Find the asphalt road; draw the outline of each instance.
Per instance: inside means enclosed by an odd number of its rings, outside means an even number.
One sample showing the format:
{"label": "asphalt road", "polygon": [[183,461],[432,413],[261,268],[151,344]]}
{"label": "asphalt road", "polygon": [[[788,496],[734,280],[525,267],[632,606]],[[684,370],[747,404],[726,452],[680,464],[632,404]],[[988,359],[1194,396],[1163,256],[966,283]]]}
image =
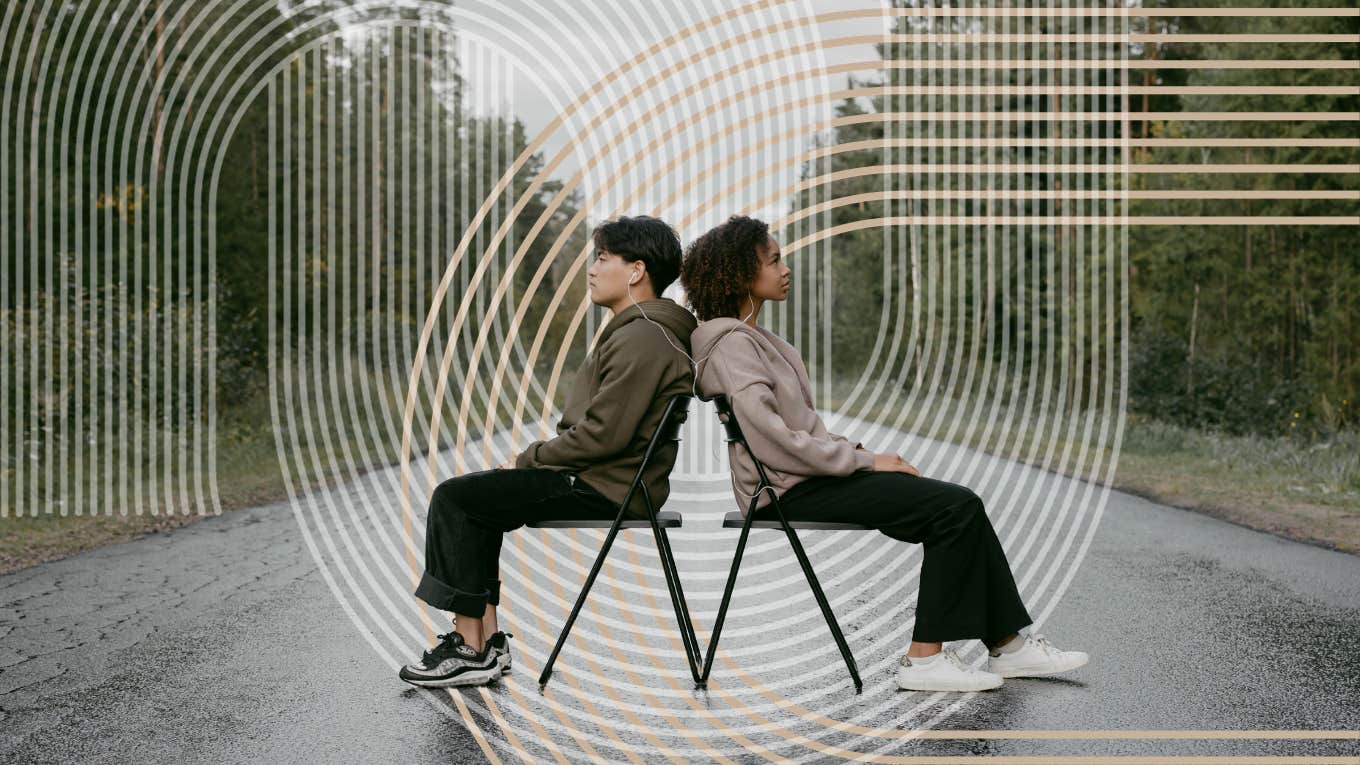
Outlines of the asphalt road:
{"label": "asphalt road", "polygon": [[[1320,738],[1308,731],[1360,730],[1360,557],[1307,546],[1114,491],[1099,499],[1080,484],[987,458],[990,474],[966,482],[984,496],[1040,630],[1060,645],[1089,651],[1092,663],[1062,678],[1009,680],[1000,690],[978,694],[917,694],[895,691],[891,670],[910,633],[911,548],[878,535],[804,535],[866,676],[865,694],[855,696],[819,616],[777,534],[757,532],[710,691],[693,691],[675,642],[650,539],[630,531],[543,695],[535,675],[599,536],[525,530],[507,549],[507,628],[515,632],[517,670],[494,687],[453,692],[416,690],[396,680],[396,667],[425,647],[419,609],[409,594],[409,558],[383,550],[399,538],[398,493],[390,470],[316,497],[234,512],[173,531],[0,577],[0,761],[13,762],[487,761],[489,752],[501,761],[831,761],[962,754],[1064,756],[1328,755],[1360,762],[1360,738]],[[715,526],[726,506],[721,484],[692,484],[694,472],[676,479],[687,527],[674,540],[701,631],[711,623],[735,536]],[[1302,730],[1302,738],[1235,738],[1215,731]],[[928,476],[957,469],[959,454],[922,468]],[[977,660],[977,643],[955,644]],[[1057,520],[1059,506],[1085,510]]]}

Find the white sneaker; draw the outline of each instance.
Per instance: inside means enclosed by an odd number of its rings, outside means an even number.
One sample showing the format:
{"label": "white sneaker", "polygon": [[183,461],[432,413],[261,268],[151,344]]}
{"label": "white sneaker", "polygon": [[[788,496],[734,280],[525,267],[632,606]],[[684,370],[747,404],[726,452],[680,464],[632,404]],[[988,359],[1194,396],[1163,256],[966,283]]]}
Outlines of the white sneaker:
{"label": "white sneaker", "polygon": [[897,672],[897,685],[903,690],[971,692],[994,689],[1002,685],[1004,679],[999,675],[966,665],[952,649],[943,651],[929,658],[929,663],[915,663],[910,656],[903,656],[900,661],[902,665]]}
{"label": "white sneaker", "polygon": [[1003,677],[1024,677],[1045,676],[1068,671],[1085,665],[1090,658],[1086,652],[1060,650],[1051,644],[1046,637],[1036,632],[1026,636],[1024,645],[1016,651],[989,657],[986,669]]}

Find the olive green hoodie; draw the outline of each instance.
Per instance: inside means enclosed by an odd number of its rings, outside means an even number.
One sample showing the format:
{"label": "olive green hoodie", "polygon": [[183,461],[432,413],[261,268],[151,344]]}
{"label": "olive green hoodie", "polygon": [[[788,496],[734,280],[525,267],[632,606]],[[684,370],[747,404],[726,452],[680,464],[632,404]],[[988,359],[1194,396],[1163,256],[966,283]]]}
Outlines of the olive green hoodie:
{"label": "olive green hoodie", "polygon": [[[613,317],[602,330],[596,345],[577,372],[554,438],[530,444],[515,460],[516,467],[574,471],[581,480],[617,504],[622,503],[671,396],[678,393],[692,394],[693,375],[689,360],[670,343],[690,354],[690,335],[698,323],[693,315],[670,299],[660,298],[638,302]],[[669,495],[668,478],[678,452],[676,441],[661,443],[644,475],[644,482],[655,507],[659,510]],[[646,517],[640,488],[630,501],[629,516]]]}

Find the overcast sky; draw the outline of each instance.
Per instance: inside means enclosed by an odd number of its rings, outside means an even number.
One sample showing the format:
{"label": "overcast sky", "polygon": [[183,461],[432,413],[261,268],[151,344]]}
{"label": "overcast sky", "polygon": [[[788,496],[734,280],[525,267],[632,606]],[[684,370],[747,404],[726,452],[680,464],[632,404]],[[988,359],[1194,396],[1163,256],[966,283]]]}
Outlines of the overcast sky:
{"label": "overcast sky", "polygon": [[[876,51],[867,43],[821,49],[815,44],[840,36],[881,34],[885,22],[877,19],[802,25],[774,34],[758,34],[786,20],[854,8],[877,9],[877,2],[794,2],[733,19],[647,56],[644,63],[623,73],[590,102],[568,114],[568,107],[578,96],[623,67],[634,56],[683,29],[738,5],[710,0],[648,0],[644,2],[565,2],[561,0],[498,0],[494,3],[466,0],[454,7],[461,69],[474,108],[514,112],[535,138],[560,115],[567,120],[548,134],[542,152],[548,162],[576,137],[576,146],[552,174],[562,180],[587,167],[582,187],[593,219],[655,209],[678,223],[708,201],[713,207],[680,227],[685,238],[738,211],[774,218],[787,210],[787,198],[773,204],[768,201],[799,178],[800,166],[791,160],[811,145],[817,121],[831,117],[835,102],[814,97],[845,87],[846,74],[824,75],[819,67],[877,58]],[[710,83],[685,99],[677,96],[699,81],[729,67],[797,46],[811,46],[808,51],[752,65],[737,75]],[[659,82],[648,83],[656,74],[727,40],[754,33],[755,37],[723,51],[701,55],[691,65]],[[673,170],[662,169],[704,141],[756,115],[759,119],[720,138]],[[750,88],[754,91],[705,118],[696,117],[717,102]],[[760,150],[752,149],[765,137],[789,131],[789,137]],[[780,109],[779,105],[812,97],[814,102],[797,110]],[[655,148],[647,148],[657,137],[674,128],[684,128]],[[632,136],[620,137],[632,122],[652,116]],[[762,84],[802,72],[781,87]]]}

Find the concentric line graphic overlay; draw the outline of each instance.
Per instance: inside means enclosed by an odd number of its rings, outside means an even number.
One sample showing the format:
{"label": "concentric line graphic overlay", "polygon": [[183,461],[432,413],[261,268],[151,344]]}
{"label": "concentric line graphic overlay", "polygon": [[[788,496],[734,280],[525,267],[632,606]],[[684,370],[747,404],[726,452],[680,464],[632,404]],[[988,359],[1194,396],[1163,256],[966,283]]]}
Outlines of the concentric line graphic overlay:
{"label": "concentric line graphic overlay", "polygon": [[[608,318],[585,297],[590,226],[606,217],[642,212],[665,217],[687,240],[736,211],[770,220],[794,272],[794,290],[762,320],[803,352],[829,427],[876,450],[908,454],[924,474],[973,487],[983,498],[1038,626],[1057,608],[1098,528],[1125,421],[1130,227],[1360,225],[1360,151],[1339,126],[1360,121],[1355,8],[1157,8],[1082,4],[932,6],[768,0],[746,3],[393,2],[96,0],[65,6],[29,0],[7,4],[0,22],[6,89],[0,99],[0,350],[6,405],[0,408],[3,515],[219,512],[222,413],[248,400],[267,408],[276,461],[305,540],[345,614],[394,671],[447,625],[410,595],[423,563],[425,502],[439,480],[498,464],[552,430],[573,371]],[[691,689],[650,538],[622,535],[543,695],[533,682],[600,543],[599,533],[520,531],[505,543],[503,621],[516,633],[518,671],[492,688],[421,695],[469,728],[490,761],[935,761],[985,739],[1103,740],[1110,755],[1058,761],[1123,761],[1126,751],[1197,763],[1177,742],[1221,738],[1242,761],[1341,761],[1345,758],[1272,756],[1360,738],[1338,731],[940,731],[972,696],[896,692],[891,673],[911,634],[921,550],[872,534],[812,532],[804,539],[867,680],[857,697],[834,662],[807,662],[828,649],[824,626],[782,536],[753,536],[710,689]],[[713,411],[695,403],[667,505],[686,519],[672,538],[702,641],[715,613],[735,537],[719,528],[732,496]],[[1250,178],[1271,172],[1328,180],[1302,189],[1256,188]],[[251,394],[237,360],[255,355],[268,370],[268,389]],[[1215,34],[1186,34],[1172,22],[1190,16],[1219,19]],[[1309,33],[1271,28],[1280,15],[1309,20]],[[116,18],[122,34],[93,34],[95,18]],[[1216,57],[1182,58],[1190,42]],[[233,310],[257,298],[264,316]]]}

